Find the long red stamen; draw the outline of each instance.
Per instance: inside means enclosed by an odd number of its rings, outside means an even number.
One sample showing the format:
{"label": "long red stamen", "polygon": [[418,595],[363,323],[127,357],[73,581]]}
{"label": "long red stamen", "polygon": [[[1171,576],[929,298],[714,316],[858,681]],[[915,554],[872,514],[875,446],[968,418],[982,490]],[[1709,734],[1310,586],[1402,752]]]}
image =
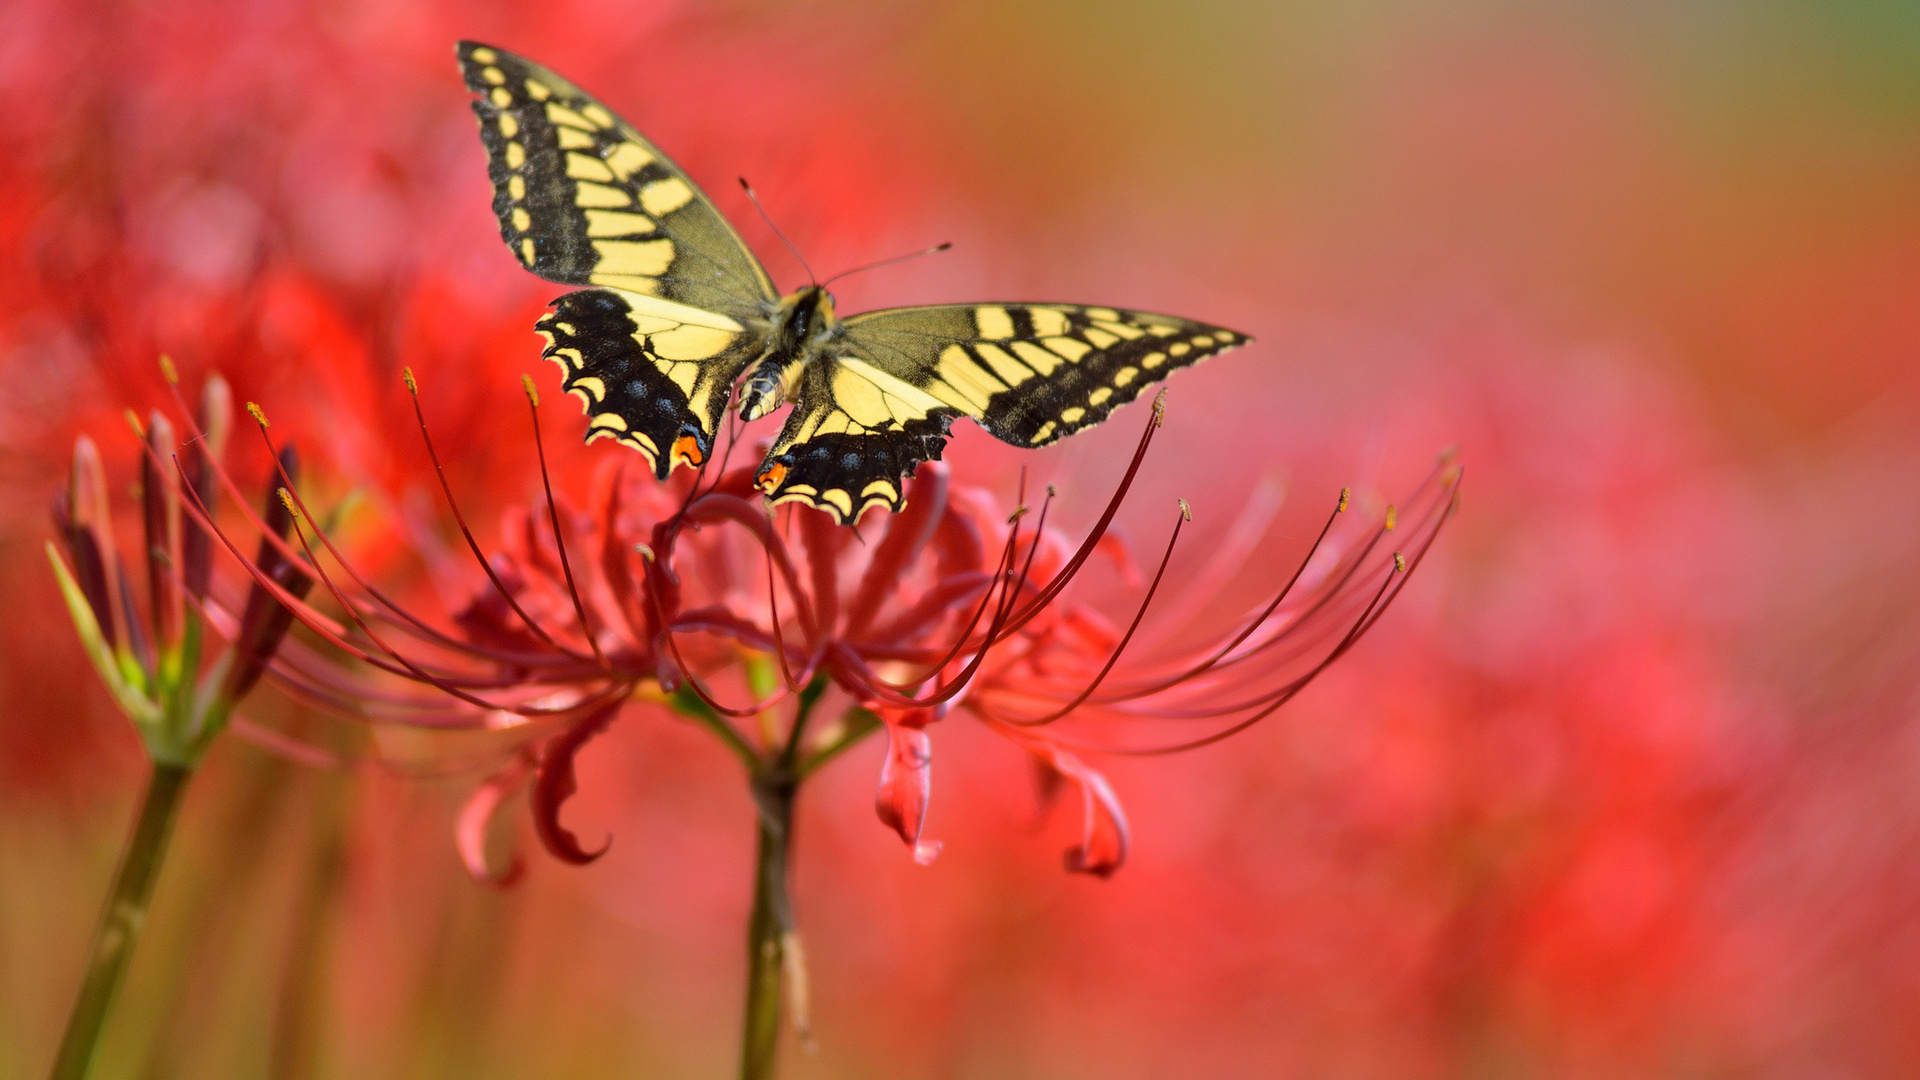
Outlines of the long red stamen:
{"label": "long red stamen", "polygon": [[538,417],[539,398],[530,378],[522,375],[523,383],[528,398],[539,467],[548,510],[549,521],[561,564],[568,594],[576,613],[581,631],[587,640],[596,660],[603,669],[611,671],[611,667],[598,642],[596,634],[590,624],[572,572],[551,486]]}
{"label": "long red stamen", "polygon": [[1243,643],[1269,619],[1290,594],[1314,556],[1320,549],[1332,527],[1346,506],[1348,496],[1343,492],[1337,508],[1331,513],[1313,543],[1288,580],[1262,612],[1228,642],[1202,661],[1183,671],[1143,687],[1130,689],[1105,696],[1095,704],[1102,704],[1134,699],[1158,693],[1205,673]]}
{"label": "long red stamen", "polygon": [[[370,625],[334,582],[331,577],[315,567],[316,572],[336,601],[364,635],[415,678],[431,685],[452,696],[481,708],[508,710],[508,706],[480,698],[426,670],[402,654],[372,630]],[[291,528],[311,564],[313,556],[297,514]],[[293,510],[294,506],[291,495],[285,497],[289,510]]]}
{"label": "long red stamen", "polygon": [[[922,684],[936,675],[966,650],[979,621],[992,601],[995,589],[989,587],[966,625],[952,645],[938,660],[928,664],[926,673],[915,679],[897,681],[879,680],[880,684],[895,690],[905,691]],[[1054,496],[1051,490],[1041,511],[1034,537],[1019,577],[1022,584],[1029,580],[1028,575],[1044,533],[1045,516]],[[1018,519],[1017,515],[1005,549],[991,581],[1000,584],[1017,550]],[[1001,589],[1001,599],[995,622],[999,622],[1019,594],[1010,582]],[[992,641],[990,635],[987,640],[974,646],[983,654]]]}
{"label": "long red stamen", "polygon": [[[279,462],[279,451],[267,430],[264,415],[255,412],[256,427],[276,468],[282,489],[291,495],[300,514],[304,516],[322,546],[345,574],[370,598],[398,621],[384,620],[433,644],[495,663],[534,667],[583,661],[583,656],[558,657],[493,649],[453,637],[418,618],[368,581],[333,543],[305,502],[300,490]],[[216,464],[214,468],[257,526],[266,528],[244,500],[238,500],[238,489],[228,474]],[[295,558],[292,546],[269,529],[266,534],[286,558]]]}
{"label": "long red stamen", "polygon": [[574,657],[584,659],[583,655],[561,644],[524,610],[503,583],[478,544],[458,507],[424,419],[416,382],[408,368],[403,372],[418,426],[441,488],[460,531],[474,557],[500,596],[533,633],[555,649]]}
{"label": "long red stamen", "polygon": [[801,687],[788,664],[787,651],[782,630],[777,595],[777,586],[771,552],[763,548],[768,592],[770,622],[778,665],[784,682],[790,693],[799,694]]}
{"label": "long red stamen", "polygon": [[756,716],[787,698],[794,691],[784,688],[763,703],[743,709],[727,706],[717,700],[701,683],[681,654],[672,627],[661,606],[656,591],[647,590],[662,628],[661,634],[671,656],[689,688],[701,702],[724,716],[743,718]]}
{"label": "long red stamen", "polygon": [[[1002,590],[1002,602],[996,606],[995,614],[982,641],[965,667],[950,680],[943,681],[928,697],[918,698],[899,692],[896,686],[876,677],[842,644],[841,649],[852,663],[863,669],[865,679],[877,698],[891,708],[928,708],[950,701],[966,689],[995,644],[1011,631],[1006,630],[1007,620],[1025,583],[1025,568],[1018,580],[1009,578]],[[1006,574],[1008,561],[1017,551],[1023,507],[1013,517],[1007,543],[1002,556],[1000,574]]]}
{"label": "long red stamen", "polygon": [[[1352,648],[1378,620],[1402,591],[1437,538],[1449,515],[1443,515],[1410,561],[1395,552],[1393,568],[1340,643],[1322,660],[1306,673],[1274,692],[1273,699],[1257,712],[1226,728],[1198,739],[1162,747],[1132,748],[1083,745],[1075,748],[1126,756],[1156,756],[1187,751],[1221,741],[1254,725],[1291,700],[1323,671]],[[1074,745],[1063,741],[1061,745]]]}
{"label": "long red stamen", "polygon": [[1106,508],[1074,555],[1006,629],[1006,633],[1017,633],[1054,599],[1066,586],[1093,552],[1110,525],[1136,476],[1154,436],[1164,418],[1166,389],[1162,388],[1154,400],[1152,414],[1120,483]]}
{"label": "long red stamen", "polygon": [[774,560],[794,602],[796,616],[809,643],[809,648],[817,651],[819,634],[812,610],[798,581],[798,575],[785,541],[775,530],[771,521],[760,508],[740,497],[722,492],[708,494],[688,505],[683,516],[687,522],[696,524],[714,518],[732,521],[745,527]]}
{"label": "long red stamen", "polygon": [[[182,488],[189,501],[182,507],[192,513],[197,523],[214,535],[256,583],[324,640],[353,658],[394,675],[422,679],[455,696],[483,708],[525,715],[543,715],[554,710],[530,706],[501,706],[486,702],[410,670],[405,666],[374,655],[354,645],[345,638],[345,629],[275,582],[250,560],[245,558],[229,536],[206,515],[205,508],[189,485],[183,483]],[[175,467],[184,481],[184,468],[177,454],[173,458]],[[323,573],[318,575],[328,582],[338,599],[338,590]]]}
{"label": "long red stamen", "polygon": [[[367,580],[334,544],[304,500],[299,487],[279,463],[279,451],[267,430],[263,415],[256,414],[256,427],[276,468],[281,486],[291,495],[300,514],[304,516],[322,546],[359,589],[398,621],[393,623],[396,627],[407,630],[436,645],[492,662],[525,666],[540,666],[580,660],[584,657],[559,658],[538,654],[518,653],[489,648],[456,638],[430,625],[411,613]],[[273,533],[278,548],[289,558],[294,554],[290,546]],[[226,486],[237,491],[230,478],[221,470]]]}
{"label": "long red stamen", "polygon": [[1056,711],[1036,719],[1009,721],[1023,726],[1039,726],[1052,723],[1068,715],[1088,700],[1111,672],[1139,627],[1165,574],[1183,525],[1190,520],[1190,513],[1185,501],[1181,500],[1180,511],[1165,551],[1154,576],[1126,632],[1112,650],[1105,664],[1080,694]]}

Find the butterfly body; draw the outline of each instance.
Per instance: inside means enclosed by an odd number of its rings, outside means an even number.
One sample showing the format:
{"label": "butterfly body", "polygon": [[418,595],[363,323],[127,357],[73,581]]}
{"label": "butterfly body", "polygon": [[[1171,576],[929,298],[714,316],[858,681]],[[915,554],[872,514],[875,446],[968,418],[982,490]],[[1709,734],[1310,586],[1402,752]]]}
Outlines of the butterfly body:
{"label": "butterfly body", "polygon": [[1171,372],[1250,340],[1238,332],[1170,316],[1085,305],[1024,303],[957,304],[888,309],[841,318],[827,290],[814,284],[783,295],[718,209],[659,149],[596,100],[542,67],[493,47],[462,41],[457,50],[485,146],[502,238],[525,268],[551,281],[582,287],[557,298],[535,328],[548,340],[543,355],[561,365],[565,390],[579,398],[589,418],[588,439],[613,438],[641,452],[663,480],[677,467],[706,462],[730,406],[749,422],[789,403],[792,407],[756,475],[756,484],[775,502],[802,500],[846,522],[877,504],[897,511],[905,502],[905,480],[924,461],[938,459],[955,418],[970,417],[1003,442],[1037,448],[1096,423]]}
{"label": "butterfly body", "polygon": [[770,336],[773,343],[767,354],[751,368],[739,394],[739,414],[744,421],[753,421],[794,398],[807,363],[816,356],[825,354],[837,330],[834,299],[822,287],[815,285],[798,290],[783,297],[774,314]]}

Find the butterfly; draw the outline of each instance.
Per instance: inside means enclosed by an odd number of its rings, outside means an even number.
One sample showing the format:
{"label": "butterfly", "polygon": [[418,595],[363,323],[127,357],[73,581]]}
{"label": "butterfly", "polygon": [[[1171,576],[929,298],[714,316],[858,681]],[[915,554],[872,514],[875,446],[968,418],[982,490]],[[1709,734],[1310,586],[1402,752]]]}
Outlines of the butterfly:
{"label": "butterfly", "polygon": [[901,509],[907,479],[923,461],[938,460],[954,419],[968,416],[1005,443],[1036,448],[1095,424],[1173,371],[1249,341],[1247,335],[1189,320],[1116,308],[1044,303],[973,303],[885,309],[841,318],[828,291],[816,284],[783,294],[713,202],[650,141],[592,97],[546,69],[495,47],[461,41],[456,50],[480,125],[503,240],[526,269],[551,282],[587,287],[560,296],[535,326],[589,419],[587,439],[613,438],[641,452],[662,481],[678,466],[705,463],[730,405],[750,422],[789,402],[793,407],[754,478],[772,502],[802,501],[850,523],[875,504]]}

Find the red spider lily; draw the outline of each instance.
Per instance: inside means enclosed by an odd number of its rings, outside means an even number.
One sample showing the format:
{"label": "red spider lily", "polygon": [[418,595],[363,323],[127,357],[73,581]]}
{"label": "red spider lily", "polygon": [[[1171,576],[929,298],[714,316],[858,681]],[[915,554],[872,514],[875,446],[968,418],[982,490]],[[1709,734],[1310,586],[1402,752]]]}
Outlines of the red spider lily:
{"label": "red spider lily", "polygon": [[[771,515],[752,487],[752,469],[715,466],[663,486],[616,456],[600,469],[583,512],[556,499],[505,514],[502,547],[489,555],[475,538],[440,471],[451,514],[486,580],[445,628],[407,610],[345,560],[287,475],[286,511],[299,521],[287,541],[265,532],[276,558],[309,560],[340,615],[327,615],[278,585],[258,560],[247,564],[256,582],[330,647],[380,674],[345,670],[302,641],[284,648],[268,669],[296,697],[371,720],[459,728],[525,728],[532,740],[475,795],[457,830],[462,853],[475,875],[496,883],[513,874],[488,871],[482,849],[488,816],[513,789],[530,779],[536,832],[551,854],[573,864],[597,859],[558,819],[575,786],[573,758],[633,698],[661,703],[708,726],[759,778],[790,787],[854,741],[883,726],[889,736],[877,812],[926,861],[938,851],[920,836],[930,790],[930,725],[959,706],[1031,754],[1053,787],[1069,783],[1081,793],[1086,829],[1067,867],[1105,876],[1124,862],[1129,832],[1116,795],[1082,754],[1162,754],[1209,744],[1255,723],[1287,702],[1367,633],[1401,591],[1443,524],[1460,480],[1459,467],[1445,461],[1405,506],[1362,526],[1345,493],[1287,584],[1221,641],[1143,664],[1121,664],[1161,586],[1189,508],[1182,502],[1164,556],[1124,632],[1065,593],[1095,552],[1116,550],[1109,530],[1157,432],[1164,402],[1157,400],[1124,476],[1096,523],[1077,545],[1045,523],[1053,497],[1004,512],[984,490],[953,487],[943,466],[933,462],[914,478],[908,503],[869,539],[806,507]],[[236,556],[242,552],[189,492],[187,511]],[[1194,725],[1192,733],[1149,741],[1136,729],[1146,722]],[[423,418],[420,427],[434,469],[441,466]],[[538,448],[538,396],[527,382]],[[264,413],[254,410],[261,437],[273,445]]]}

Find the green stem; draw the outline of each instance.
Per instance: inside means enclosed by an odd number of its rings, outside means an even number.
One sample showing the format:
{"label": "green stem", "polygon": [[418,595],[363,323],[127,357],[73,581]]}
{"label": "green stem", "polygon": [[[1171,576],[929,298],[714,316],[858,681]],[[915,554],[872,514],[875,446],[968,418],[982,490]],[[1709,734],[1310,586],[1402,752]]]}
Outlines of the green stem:
{"label": "green stem", "polygon": [[774,1076],[781,1016],[786,936],[794,925],[788,887],[788,872],[794,800],[799,781],[789,773],[771,769],[753,779],[753,791],[759,819],[754,900],[748,928],[749,965],[741,1070],[741,1080],[766,1080]]}
{"label": "green stem", "polygon": [[145,921],[157,876],[191,770],[183,765],[155,762],[147,791],[119,867],[96,934],[86,974],[52,1070],[52,1080],[83,1080],[91,1067],[111,1004],[127,969]]}

